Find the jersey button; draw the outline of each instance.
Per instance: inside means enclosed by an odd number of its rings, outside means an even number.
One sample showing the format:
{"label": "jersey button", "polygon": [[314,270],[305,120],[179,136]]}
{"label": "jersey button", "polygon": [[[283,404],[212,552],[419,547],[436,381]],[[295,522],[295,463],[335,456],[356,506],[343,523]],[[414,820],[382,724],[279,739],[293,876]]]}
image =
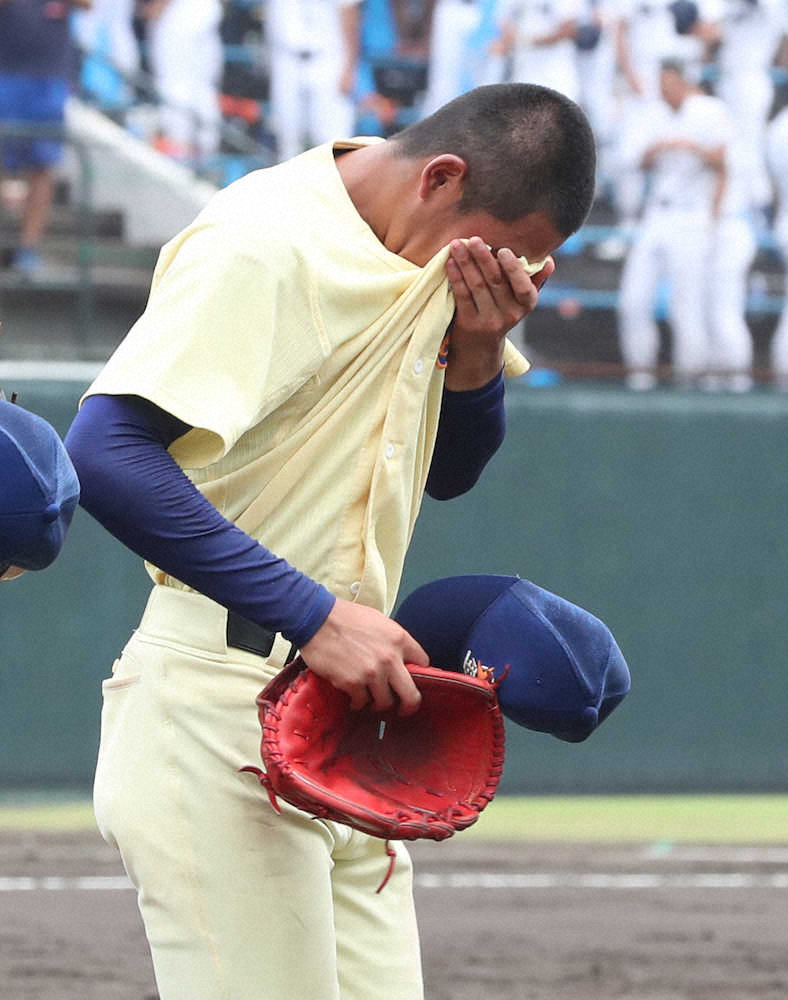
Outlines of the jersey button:
{"label": "jersey button", "polygon": [[355,581],[349,585],[349,589],[353,596],[357,596],[360,591],[361,587],[360,581]]}
{"label": "jersey button", "polygon": [[390,442],[386,444],[385,451],[385,457],[390,460],[393,457],[395,452],[395,446]]}
{"label": "jersey button", "polygon": [[421,359],[417,359],[414,363],[413,369],[414,373],[418,375],[422,373],[424,369],[424,363]]}

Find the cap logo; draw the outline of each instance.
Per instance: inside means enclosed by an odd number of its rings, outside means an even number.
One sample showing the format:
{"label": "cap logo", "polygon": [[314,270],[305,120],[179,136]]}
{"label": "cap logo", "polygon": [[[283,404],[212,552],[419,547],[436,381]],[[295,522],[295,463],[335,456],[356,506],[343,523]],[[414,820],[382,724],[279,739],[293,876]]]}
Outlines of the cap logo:
{"label": "cap logo", "polygon": [[491,682],[494,680],[494,672],[492,668],[486,666],[468,650],[465,655],[462,666],[462,671],[467,675]]}

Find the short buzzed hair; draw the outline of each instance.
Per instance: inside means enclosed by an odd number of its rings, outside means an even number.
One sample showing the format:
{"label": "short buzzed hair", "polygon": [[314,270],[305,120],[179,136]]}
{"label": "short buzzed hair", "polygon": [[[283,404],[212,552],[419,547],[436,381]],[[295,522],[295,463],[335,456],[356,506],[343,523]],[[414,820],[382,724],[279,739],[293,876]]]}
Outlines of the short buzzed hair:
{"label": "short buzzed hair", "polygon": [[542,86],[520,83],[481,86],[451,101],[431,115],[392,137],[401,155],[411,158],[433,157],[447,152],[461,157],[468,166],[460,212],[483,211],[507,223],[534,212],[545,212],[564,239],[580,228],[591,208],[595,187],[596,154],[593,133],[585,114],[576,104],[558,92]]}

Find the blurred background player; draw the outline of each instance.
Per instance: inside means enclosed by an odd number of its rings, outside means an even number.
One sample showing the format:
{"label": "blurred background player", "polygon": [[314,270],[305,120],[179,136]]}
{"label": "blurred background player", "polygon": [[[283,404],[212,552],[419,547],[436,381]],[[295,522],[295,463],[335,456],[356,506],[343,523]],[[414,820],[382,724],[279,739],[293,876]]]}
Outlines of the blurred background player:
{"label": "blurred background player", "polygon": [[576,58],[579,91],[578,102],[587,114],[595,133],[599,158],[599,174],[606,177],[611,171],[610,158],[616,127],[616,116],[615,109],[617,11],[612,0],[584,0],[574,38],[577,51]]}
{"label": "blurred background player", "polygon": [[75,470],[57,433],[46,421],[15,403],[15,395],[10,403],[0,390],[0,541],[0,580],[14,579],[27,570],[41,570],[53,562],[61,548],[79,498],[79,484]]}
{"label": "blurred background player", "polygon": [[721,100],[701,93],[679,61],[666,61],[661,71],[661,89],[667,107],[642,124],[643,134],[651,136],[638,161],[641,168],[652,175],[643,221],[625,263],[621,283],[619,310],[619,327],[622,356],[628,371],[628,384],[637,390],[655,387],[660,334],[653,313],[661,277],[670,280],[669,315],[672,333],[672,361],[677,381],[685,385],[707,368],[709,360],[708,333],[702,288],[714,220],[719,216],[726,178],[725,155],[731,132],[730,116]]}
{"label": "blurred background player", "polygon": [[511,79],[516,82],[527,82],[549,87],[576,101],[580,95],[577,66],[577,51],[574,42],[578,21],[582,11],[580,0],[501,0],[499,11],[500,34],[496,51],[511,58]]}
{"label": "blurred background player", "polygon": [[747,170],[742,162],[741,147],[732,126],[732,136],[726,153],[726,181],[718,216],[713,222],[709,258],[701,273],[698,291],[706,303],[709,343],[708,374],[702,377],[700,386],[708,390],[748,391],[752,386],[753,340],[746,318],[749,273],[757,252],[757,233],[754,219],[753,190],[747,182]]}
{"label": "blurred background player", "polygon": [[479,85],[501,82],[506,74],[503,59],[489,50],[498,33],[496,16],[499,0],[438,0],[433,13],[430,40],[428,85],[422,107],[422,114],[429,114],[455,97]]}
{"label": "blurred background player", "polygon": [[74,35],[81,49],[88,53],[97,53],[104,62],[104,73],[109,66],[118,71],[124,79],[119,86],[119,103],[126,106],[133,98],[133,91],[126,81],[133,79],[140,67],[140,51],[133,24],[136,5],[134,0],[93,0],[91,9],[78,12],[73,21]]}
{"label": "blurred background player", "polygon": [[767,129],[766,149],[767,161],[775,187],[777,200],[777,210],[774,228],[775,239],[782,255],[785,272],[784,276],[786,295],[778,325],[771,342],[770,360],[777,387],[783,390],[788,390],[788,105],[773,120]]}
{"label": "blurred background player", "polygon": [[762,211],[772,202],[772,192],[765,162],[765,129],[775,95],[775,88],[771,73],[775,58],[786,24],[786,9],[782,0],[721,0],[720,18],[706,25],[704,37],[717,46],[716,59],[719,76],[714,91],[727,104],[732,116],[743,184],[750,190],[753,204]]}
{"label": "blurred background player", "polygon": [[436,0],[366,0],[361,6],[360,39],[361,48],[356,92],[358,109],[357,130],[360,134],[376,134],[388,137],[422,118],[422,103],[428,83],[431,36]]}
{"label": "blurred background player", "polygon": [[150,65],[157,91],[162,102],[160,110],[160,148],[169,154],[179,159],[208,158],[219,150],[221,118],[218,93],[223,64],[223,53],[219,29],[223,12],[221,0],[150,0],[141,9],[145,20]]}
{"label": "blurred background player", "polygon": [[266,38],[270,47],[271,111],[279,158],[285,160],[303,151],[308,146],[353,133],[355,113],[352,98],[359,52],[360,0],[267,0]]}
{"label": "blurred background player", "polygon": [[[63,125],[65,106],[73,73],[73,45],[70,37],[69,18],[73,7],[90,7],[90,0],[0,0],[0,123],[23,123],[31,126],[52,127],[55,131]],[[62,144],[55,134],[38,137],[6,138],[0,149],[4,171],[24,176],[27,187],[17,248],[10,261],[12,268],[26,277],[35,277],[41,270],[40,244],[49,221],[54,191],[53,169],[62,159]]]}
{"label": "blurred background player", "polygon": [[665,59],[676,59],[700,62],[704,49],[703,43],[691,32],[698,20],[699,8],[692,0],[629,0],[620,0],[615,36],[616,55],[622,82],[620,114],[612,159],[613,198],[622,232],[603,248],[603,255],[613,258],[622,256],[642,210],[645,191],[645,176],[636,164],[638,151],[642,148],[643,122],[658,117],[661,100],[660,83],[660,66]]}

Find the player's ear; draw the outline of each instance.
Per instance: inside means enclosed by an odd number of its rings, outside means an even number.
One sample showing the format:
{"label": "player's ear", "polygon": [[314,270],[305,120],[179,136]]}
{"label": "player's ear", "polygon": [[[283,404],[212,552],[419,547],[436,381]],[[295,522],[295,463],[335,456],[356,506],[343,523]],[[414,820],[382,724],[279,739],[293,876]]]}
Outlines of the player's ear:
{"label": "player's ear", "polygon": [[447,153],[433,157],[426,163],[422,169],[419,181],[419,197],[424,201],[437,196],[444,199],[448,196],[451,200],[457,200],[461,197],[464,180],[467,173],[467,163],[462,157]]}

